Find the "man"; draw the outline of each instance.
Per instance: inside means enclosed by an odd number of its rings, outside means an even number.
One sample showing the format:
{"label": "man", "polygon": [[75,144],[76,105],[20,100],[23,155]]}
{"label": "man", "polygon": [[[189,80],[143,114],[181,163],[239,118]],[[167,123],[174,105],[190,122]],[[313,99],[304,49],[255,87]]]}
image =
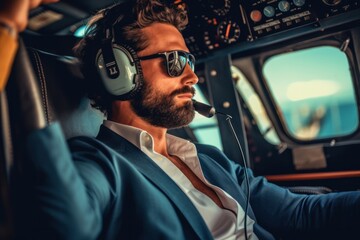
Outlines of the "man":
{"label": "man", "polygon": [[[133,8],[126,5],[115,6],[101,13],[89,28],[89,33],[76,49],[85,64],[85,73],[89,82],[89,91],[94,101],[95,106],[107,111],[109,120],[104,122],[97,139],[79,137],[71,140],[70,145],[76,164],[91,197],[89,205],[98,211],[103,220],[103,233],[105,237],[110,233],[119,238],[184,239],[208,239],[213,237],[219,239],[244,239],[245,199],[243,168],[230,161],[220,151],[209,146],[197,145],[166,134],[167,129],[179,127],[189,124],[195,115],[191,99],[194,95],[194,85],[198,81],[193,69],[194,61],[180,32],[186,22],[185,14],[182,10],[168,7],[159,1],[140,1]],[[356,193],[318,196],[296,195],[269,183],[264,178],[254,178],[251,174],[250,179],[251,197],[246,229],[249,239],[272,239],[270,232],[277,234],[298,233],[314,230],[323,231],[336,227],[340,229],[351,229],[349,217],[359,223],[359,212],[354,214],[353,207],[359,208],[360,195]],[[112,81],[111,74],[118,71],[111,68],[104,70],[113,60],[106,51],[109,38],[112,40],[114,55],[117,55],[116,45],[130,46],[136,53],[142,72],[140,90],[124,97],[123,93],[118,97],[115,90],[110,86]],[[114,34],[109,37],[109,32]]]}
{"label": "man", "polygon": [[[78,239],[274,239],[273,234],[294,235],[309,231],[320,232],[339,230],[345,235],[355,229],[359,223],[360,193],[329,194],[321,196],[296,195],[269,183],[263,178],[250,175],[250,205],[247,217],[244,210],[246,206],[244,169],[227,158],[224,154],[214,147],[192,143],[167,134],[167,129],[189,124],[194,116],[194,108],[191,100],[194,95],[194,85],[198,81],[194,71],[194,58],[190,53],[180,32],[187,22],[185,12],[155,0],[138,0],[115,6],[100,12],[93,20],[83,41],[75,49],[83,61],[89,94],[94,102],[94,106],[107,112],[109,120],[105,121],[96,138],[76,137],[69,141],[72,157],[67,155],[63,140],[58,134],[58,125],[52,126],[42,132],[29,135],[29,148],[36,157],[29,159],[36,174],[35,190],[42,207],[39,216],[47,227],[45,236],[49,236],[55,232],[62,235],[58,238]],[[43,152],[53,145],[56,152]]]}

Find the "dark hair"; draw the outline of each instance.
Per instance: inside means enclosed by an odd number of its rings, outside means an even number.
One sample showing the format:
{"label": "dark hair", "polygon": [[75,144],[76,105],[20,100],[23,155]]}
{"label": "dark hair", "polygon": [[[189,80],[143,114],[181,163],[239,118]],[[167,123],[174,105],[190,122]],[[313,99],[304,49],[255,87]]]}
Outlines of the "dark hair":
{"label": "dark hair", "polygon": [[124,3],[116,4],[106,9],[101,10],[96,14],[92,18],[88,23],[87,30],[84,37],[73,49],[76,56],[82,61],[83,67],[83,72],[86,79],[85,83],[88,96],[93,102],[93,106],[105,113],[111,114],[111,107],[114,99],[108,94],[99,78],[100,77],[95,67],[95,58],[98,51],[101,47],[101,42],[104,37],[104,30],[109,24],[113,24],[114,36],[115,42],[129,46],[137,52],[147,47],[147,40],[141,32],[141,29],[149,26],[153,23],[167,23],[172,25],[180,31],[184,29],[188,21],[186,11],[182,8],[176,7],[171,1],[157,0],[131,0]]}

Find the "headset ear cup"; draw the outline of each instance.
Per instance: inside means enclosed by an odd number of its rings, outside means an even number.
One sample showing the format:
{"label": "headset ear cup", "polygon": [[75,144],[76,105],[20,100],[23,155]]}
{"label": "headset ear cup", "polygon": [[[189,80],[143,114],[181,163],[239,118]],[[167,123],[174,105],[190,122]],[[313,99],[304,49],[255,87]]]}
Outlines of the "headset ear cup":
{"label": "headset ear cup", "polygon": [[108,74],[106,69],[106,65],[103,54],[104,49],[103,48],[98,51],[96,58],[96,67],[98,71],[103,84],[106,90],[114,99],[119,100],[128,100],[134,98],[135,96],[140,90],[143,84],[143,75],[141,67],[140,62],[136,53],[130,46],[122,45],[112,44],[112,53],[116,62],[117,68],[111,69],[109,71],[115,71],[119,70],[119,75],[115,78],[111,78]]}

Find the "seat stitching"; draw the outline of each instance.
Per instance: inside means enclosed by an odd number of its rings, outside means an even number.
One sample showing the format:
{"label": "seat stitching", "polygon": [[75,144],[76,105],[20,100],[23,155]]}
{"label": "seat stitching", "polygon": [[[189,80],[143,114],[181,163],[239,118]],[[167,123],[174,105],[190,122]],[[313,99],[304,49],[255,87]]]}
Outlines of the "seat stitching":
{"label": "seat stitching", "polygon": [[45,74],[44,73],[43,68],[39,54],[35,51],[33,51],[33,55],[34,54],[37,67],[38,74],[40,81],[41,90],[42,94],[42,101],[46,118],[48,124],[50,122],[48,110],[49,107],[48,102],[48,96],[46,86]]}

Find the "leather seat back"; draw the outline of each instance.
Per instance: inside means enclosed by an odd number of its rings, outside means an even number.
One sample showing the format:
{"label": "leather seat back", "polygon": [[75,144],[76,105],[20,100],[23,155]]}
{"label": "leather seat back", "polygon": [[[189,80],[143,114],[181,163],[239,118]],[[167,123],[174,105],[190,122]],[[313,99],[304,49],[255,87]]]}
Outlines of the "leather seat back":
{"label": "leather seat back", "polygon": [[91,107],[90,101],[83,90],[82,84],[86,84],[86,81],[83,77],[80,71],[80,63],[76,58],[68,56],[60,56],[31,48],[28,49],[30,60],[32,64],[36,78],[39,84],[39,88],[43,107],[46,120],[48,124],[56,120],[59,120],[63,129],[64,133],[67,138],[80,135],[92,136],[96,135],[102,122],[105,117],[100,111]]}

